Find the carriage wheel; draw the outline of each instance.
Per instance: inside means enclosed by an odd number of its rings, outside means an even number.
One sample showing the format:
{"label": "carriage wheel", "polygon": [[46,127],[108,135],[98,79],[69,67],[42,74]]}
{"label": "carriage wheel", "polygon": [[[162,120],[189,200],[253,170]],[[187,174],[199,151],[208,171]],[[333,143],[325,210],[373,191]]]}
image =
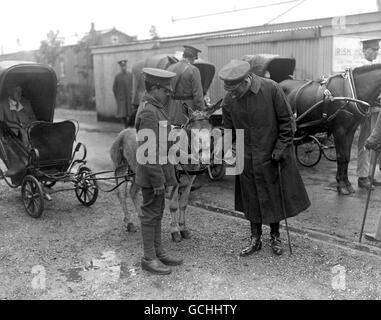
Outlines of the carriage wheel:
{"label": "carriage wheel", "polygon": [[85,206],[90,206],[94,204],[97,199],[98,195],[98,186],[97,181],[87,176],[92,173],[89,168],[85,167],[81,167],[77,174],[77,181],[75,185],[75,192],[78,199],[80,203],[81,203]]}
{"label": "carriage wheel", "polygon": [[36,218],[40,217],[44,209],[44,204],[43,191],[41,185],[37,179],[33,176],[27,175],[22,182],[21,193],[22,198],[24,206],[27,212],[31,217]]}
{"label": "carriage wheel", "polygon": [[297,159],[300,164],[306,167],[311,167],[315,165],[320,161],[322,154],[322,150],[319,143],[318,139],[313,136],[307,136],[307,137],[297,144],[295,148],[296,156]]}
{"label": "carriage wheel", "polygon": [[323,153],[326,159],[330,161],[336,162],[337,160],[336,150],[333,137],[331,134],[330,136],[325,139],[323,143]]}
{"label": "carriage wheel", "polygon": [[225,175],[226,171],[226,163],[224,162],[221,163],[223,164],[212,164],[208,165],[207,170],[208,175],[210,179],[210,180],[215,181],[221,180]]}

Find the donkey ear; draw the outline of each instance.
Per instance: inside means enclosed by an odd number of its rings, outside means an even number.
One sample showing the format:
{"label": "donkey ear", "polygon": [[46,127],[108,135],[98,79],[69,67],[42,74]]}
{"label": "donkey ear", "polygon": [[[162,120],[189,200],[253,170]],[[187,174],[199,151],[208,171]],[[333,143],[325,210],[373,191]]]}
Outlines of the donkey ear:
{"label": "donkey ear", "polygon": [[212,107],[207,108],[207,115],[209,116],[215,112],[217,110],[221,108],[221,104],[223,99],[220,99],[218,102],[211,106]]}

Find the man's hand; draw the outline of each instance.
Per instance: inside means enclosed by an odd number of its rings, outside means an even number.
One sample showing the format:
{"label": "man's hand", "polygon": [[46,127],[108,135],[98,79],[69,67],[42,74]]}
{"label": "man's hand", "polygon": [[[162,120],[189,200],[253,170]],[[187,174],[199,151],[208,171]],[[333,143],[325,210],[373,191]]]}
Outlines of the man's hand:
{"label": "man's hand", "polygon": [[277,149],[275,149],[272,153],[272,160],[278,162],[282,161],[284,159],[283,156],[283,152],[281,150]]}
{"label": "man's hand", "polygon": [[163,186],[156,188],[154,188],[154,195],[160,195],[165,193],[165,187],[163,184]]}

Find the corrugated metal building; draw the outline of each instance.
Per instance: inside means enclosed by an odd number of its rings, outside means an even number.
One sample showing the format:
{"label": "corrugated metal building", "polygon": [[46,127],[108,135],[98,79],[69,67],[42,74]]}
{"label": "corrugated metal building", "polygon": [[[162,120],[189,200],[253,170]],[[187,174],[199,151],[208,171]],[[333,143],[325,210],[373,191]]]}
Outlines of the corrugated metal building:
{"label": "corrugated metal building", "polygon": [[[285,57],[294,57],[296,61],[295,77],[299,79],[312,79],[335,72],[346,62],[345,58],[350,61],[354,55],[360,55],[360,39],[375,37],[381,37],[381,12],[374,12],[365,14],[269,25],[184,36],[142,41],[138,41],[127,45],[94,47],[92,51],[94,63],[94,71],[96,98],[96,104],[99,120],[113,119],[116,112],[116,105],[112,92],[112,85],[114,77],[119,71],[117,61],[123,58],[128,58],[128,70],[135,63],[147,57],[160,53],[173,53],[183,50],[182,44],[194,45],[202,50],[200,57],[214,64],[217,71],[232,59],[236,59],[246,54],[268,53],[273,54],[278,54]],[[222,84],[216,74],[210,90],[211,101],[216,101],[224,95]],[[343,52],[349,56],[342,59],[337,63],[338,54]],[[348,38],[353,40],[350,48],[340,48],[340,46],[347,46]]]}

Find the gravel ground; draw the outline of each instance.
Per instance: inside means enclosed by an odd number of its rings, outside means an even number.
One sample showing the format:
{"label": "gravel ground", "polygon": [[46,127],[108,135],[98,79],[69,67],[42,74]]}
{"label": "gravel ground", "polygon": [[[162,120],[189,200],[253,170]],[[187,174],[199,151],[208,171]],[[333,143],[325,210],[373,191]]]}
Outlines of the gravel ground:
{"label": "gravel ground", "polygon": [[188,224],[192,232],[192,239],[176,244],[170,241],[169,226],[169,213],[165,214],[163,222],[163,242],[169,251],[184,258],[184,265],[174,268],[170,276],[154,276],[140,269],[142,246],[140,232],[129,234],[122,229],[122,214],[115,195],[101,192],[95,205],[89,208],[81,207],[73,192],[55,194],[39,220],[27,217],[21,202],[19,190],[11,190],[0,182],[1,207],[0,216],[1,225],[0,240],[0,299],[381,299],[380,257],[332,246],[291,233],[294,254],[290,256],[284,242],[285,252],[281,257],[274,256],[269,248],[268,229],[264,229],[264,245],[261,251],[249,257],[239,258],[238,253],[248,240],[249,224],[244,220],[190,207],[188,211]]}

